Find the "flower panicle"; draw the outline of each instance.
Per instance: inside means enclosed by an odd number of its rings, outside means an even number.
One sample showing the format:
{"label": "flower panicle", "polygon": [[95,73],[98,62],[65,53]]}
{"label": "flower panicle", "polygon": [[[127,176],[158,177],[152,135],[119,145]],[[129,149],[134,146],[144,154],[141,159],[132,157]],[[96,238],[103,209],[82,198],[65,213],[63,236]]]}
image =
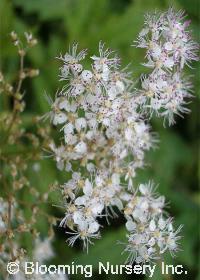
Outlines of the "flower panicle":
{"label": "flower panicle", "polygon": [[127,221],[126,226],[128,233],[125,251],[129,253],[128,262],[144,263],[157,259],[168,250],[173,256],[178,250],[179,232],[181,227],[175,230],[173,224],[173,220],[167,213],[165,209],[165,197],[155,193],[154,183],[140,184],[137,190],[135,186],[135,179],[138,169],[143,169],[147,165],[145,157],[146,152],[155,147],[158,140],[149,123],[151,117],[154,113],[170,124],[175,123],[174,114],[181,115],[189,112],[186,99],[191,97],[192,89],[191,82],[184,76],[183,71],[184,66],[197,59],[197,45],[192,41],[190,33],[187,29],[189,22],[183,22],[184,18],[182,12],[175,13],[173,8],[164,13],[157,13],[146,16],[144,26],[135,43],[137,47],[146,49],[146,61],[143,65],[151,70],[150,74],[141,75],[141,88],[136,88],[131,78],[131,74],[128,67],[122,68],[118,56],[101,42],[99,44],[99,54],[91,56],[91,67],[84,68],[85,51],[78,52],[77,45],[73,45],[71,51],[60,57],[62,64],[60,71],[60,77],[64,85],[51,104],[50,120],[62,136],[60,144],[51,143],[50,148],[58,169],[71,174],[71,178],[60,187],[65,207],[65,215],[59,226],[67,228],[69,246],[73,246],[77,240],[83,240],[83,246],[87,251],[92,239],[100,238],[101,219],[105,217],[108,222],[112,218],[116,217],[118,212],[122,212]]}
{"label": "flower panicle", "polygon": [[184,75],[185,66],[191,67],[191,62],[199,60],[199,44],[193,41],[191,32],[188,28],[190,23],[187,19],[185,22],[185,15],[183,11],[176,12],[172,7],[168,11],[161,13],[148,14],[145,19],[144,27],[138,36],[135,46],[137,47],[146,49],[146,53],[145,57],[147,61],[143,65],[152,71],[147,75],[141,77],[141,90],[138,90],[143,97],[143,101],[142,106],[150,116],[155,113],[159,117],[164,118],[164,122],[170,125],[175,124],[175,115],[183,116],[184,113],[188,113],[190,111],[185,107],[188,102],[184,101],[191,97],[191,89]]}

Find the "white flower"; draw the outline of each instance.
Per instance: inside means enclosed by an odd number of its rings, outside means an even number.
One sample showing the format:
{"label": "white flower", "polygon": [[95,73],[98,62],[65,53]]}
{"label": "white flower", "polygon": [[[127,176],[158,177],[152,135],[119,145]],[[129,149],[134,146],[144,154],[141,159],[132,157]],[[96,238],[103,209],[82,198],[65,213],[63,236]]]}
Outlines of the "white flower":
{"label": "white flower", "polygon": [[92,72],[88,70],[83,70],[83,72],[81,74],[83,80],[87,82],[91,81],[91,80],[93,76]]}
{"label": "white flower", "polygon": [[65,135],[64,139],[66,144],[71,145],[75,145],[77,143],[78,139],[78,137],[77,136],[70,133],[67,133],[67,131],[66,130]]}
{"label": "white flower", "polygon": [[123,82],[118,80],[116,83],[116,86],[119,92],[123,92],[125,88],[124,83]]}
{"label": "white flower", "polygon": [[166,224],[165,220],[161,217],[160,218],[158,221],[158,225],[161,230],[163,230],[165,228]]}
{"label": "white flower", "polygon": [[149,193],[148,186],[144,184],[140,184],[139,187],[139,191],[140,191],[142,195],[145,195]]}
{"label": "white flower", "polygon": [[155,231],[156,227],[156,225],[154,220],[151,220],[149,226],[150,231]]}
{"label": "white flower", "polygon": [[67,123],[64,127],[64,129],[63,127],[64,133],[65,135],[69,134],[73,134],[74,132],[74,125],[71,123]]}
{"label": "white flower", "polygon": [[89,195],[90,196],[92,192],[92,185],[88,179],[86,179],[85,184],[83,188],[83,191],[85,195]]}
{"label": "white flower", "polygon": [[94,233],[98,231],[100,226],[99,225],[96,221],[93,222],[89,224],[88,232],[90,233]]}
{"label": "white flower", "polygon": [[85,119],[86,118],[78,118],[77,120],[76,118],[75,125],[76,129],[79,131],[82,129],[86,128],[87,123]]}
{"label": "white flower", "polygon": [[53,122],[54,125],[62,124],[67,121],[67,117],[65,113],[61,112],[59,113],[54,115]]}
{"label": "white flower", "polygon": [[164,48],[165,50],[170,51],[173,49],[173,43],[169,41],[170,42],[166,42],[164,45]]}
{"label": "white flower", "polygon": [[132,139],[133,135],[133,130],[129,128],[128,127],[125,131],[125,136],[126,140],[130,141]]}
{"label": "white flower", "polygon": [[85,91],[85,87],[81,84],[77,84],[75,85],[74,85],[71,91],[73,96],[77,96],[80,95]]}
{"label": "white flower", "polygon": [[83,67],[81,64],[72,64],[71,67],[72,70],[76,73],[76,72],[79,73],[82,71]]}
{"label": "white flower", "polygon": [[80,142],[76,145],[74,149],[77,153],[84,154],[87,152],[87,147],[86,143],[85,143],[82,141]]}
{"label": "white flower", "polygon": [[61,77],[63,78],[67,78],[67,77],[69,73],[69,66],[68,65],[64,65],[61,69]]}
{"label": "white flower", "polygon": [[126,226],[127,230],[131,232],[132,231],[136,229],[136,224],[130,220],[126,222]]}
{"label": "white flower", "polygon": [[[59,105],[59,109],[62,109],[60,110],[68,108],[69,104],[68,100],[64,100],[60,102]],[[66,111],[67,111],[67,110],[66,109]]]}

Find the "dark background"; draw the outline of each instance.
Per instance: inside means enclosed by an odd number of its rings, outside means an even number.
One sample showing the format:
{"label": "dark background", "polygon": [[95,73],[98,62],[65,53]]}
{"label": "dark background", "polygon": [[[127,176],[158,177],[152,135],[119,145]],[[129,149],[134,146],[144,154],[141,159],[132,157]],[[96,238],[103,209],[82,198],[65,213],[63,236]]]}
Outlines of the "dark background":
{"label": "dark background", "polygon": [[[23,116],[27,122],[27,127],[31,127],[30,116],[37,114],[41,115],[50,110],[44,96],[45,91],[52,97],[59,86],[58,77],[59,62],[54,58],[68,50],[68,46],[74,41],[79,42],[80,49],[89,48],[89,56],[97,53],[99,40],[103,40],[110,47],[117,51],[122,58],[122,62],[124,66],[131,61],[134,79],[138,79],[144,68],[139,64],[144,61],[144,51],[130,47],[142,27],[144,13],[156,10],[166,10],[171,4],[177,9],[184,9],[192,21],[191,27],[194,31],[194,39],[199,41],[199,0],[177,0],[173,1],[161,0],[51,0],[0,0],[0,17],[1,21],[0,28],[1,69],[11,80],[15,78],[15,74],[18,64],[14,48],[10,42],[9,33],[14,29],[19,35],[29,30],[38,38],[39,44],[28,54],[28,63],[40,69],[40,76],[25,83],[26,93],[25,98],[27,105]],[[192,110],[192,114],[186,115],[184,119],[176,118],[177,122],[173,127],[164,128],[161,120],[154,119],[151,121],[154,131],[158,131],[160,138],[159,149],[150,152],[147,156],[148,165],[145,170],[140,171],[137,177],[137,182],[145,182],[152,178],[159,185],[159,192],[165,195],[170,207],[168,210],[175,219],[177,225],[184,224],[182,232],[181,250],[173,260],[168,255],[165,260],[168,264],[183,264],[189,275],[176,276],[169,279],[200,279],[198,271],[198,254],[199,250],[198,219],[200,196],[198,185],[198,119],[200,90],[199,83],[199,64],[195,63],[192,68],[186,72],[193,75],[194,93],[195,97],[188,106]],[[60,228],[55,228],[56,236],[53,244],[56,254],[51,263],[56,264],[69,264],[73,261],[83,264],[93,264],[93,270],[97,267],[98,261],[109,261],[113,264],[119,264],[124,262],[126,256],[121,254],[123,246],[116,244],[116,240],[125,240],[125,233],[123,216],[113,221],[110,226],[105,226],[102,230],[102,239],[95,242],[95,246],[91,246],[88,256],[84,253],[78,243],[74,248],[69,248],[65,242],[66,236]],[[41,169],[37,172],[30,170],[30,177],[33,185],[37,185],[38,190],[47,191],[50,184],[56,180],[60,182],[65,182],[65,175],[57,171],[55,164],[51,159],[45,159],[38,163]],[[91,279],[138,279],[133,277],[105,275],[96,276]],[[0,97],[0,110],[10,110],[12,105],[9,99]],[[64,214],[54,207],[47,207],[47,211],[61,217]],[[40,224],[41,236],[46,237],[47,226],[44,222]],[[168,279],[157,271],[152,279]],[[25,247],[30,247],[28,238],[24,240]],[[81,279],[80,275],[71,277],[71,279]]]}

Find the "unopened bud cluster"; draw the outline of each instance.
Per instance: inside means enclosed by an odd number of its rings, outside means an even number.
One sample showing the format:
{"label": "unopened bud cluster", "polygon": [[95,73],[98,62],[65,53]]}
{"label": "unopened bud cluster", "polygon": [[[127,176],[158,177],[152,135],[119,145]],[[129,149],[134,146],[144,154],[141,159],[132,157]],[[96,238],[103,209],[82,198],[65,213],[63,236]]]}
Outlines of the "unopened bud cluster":
{"label": "unopened bud cluster", "polygon": [[[28,122],[24,113],[25,107],[24,93],[28,94],[27,90],[24,86],[23,81],[28,77],[32,78],[38,75],[38,71],[31,68],[25,68],[25,59],[28,49],[36,44],[36,40],[30,35],[25,34],[25,43],[15,32],[11,32],[11,37],[14,45],[17,47],[19,60],[19,69],[16,70],[16,80],[10,81],[7,77],[6,73],[0,73],[0,88],[1,100],[7,101],[2,103],[10,104],[6,111],[0,114],[0,183],[1,187],[0,202],[0,279],[8,279],[6,268],[8,261],[22,261],[28,257],[24,248],[24,237],[29,236],[29,240],[32,241],[39,237],[38,219],[45,219],[51,226],[56,223],[53,217],[44,212],[44,204],[47,203],[49,193],[40,193],[38,186],[33,185],[30,176],[30,169],[34,175],[34,164],[40,165],[40,161],[42,156],[41,147],[47,145],[48,139],[48,128],[41,127],[39,121],[31,117]],[[32,127],[34,126],[34,132],[27,128],[27,124]],[[19,274],[19,278],[12,279],[26,279]],[[48,232],[52,237],[52,230]]]}

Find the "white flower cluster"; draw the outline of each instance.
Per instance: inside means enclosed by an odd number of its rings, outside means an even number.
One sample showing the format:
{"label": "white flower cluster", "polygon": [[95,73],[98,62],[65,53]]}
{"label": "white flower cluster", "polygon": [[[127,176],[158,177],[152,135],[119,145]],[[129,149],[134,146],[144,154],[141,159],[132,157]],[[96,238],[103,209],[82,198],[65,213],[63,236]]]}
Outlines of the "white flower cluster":
{"label": "white flower cluster", "polygon": [[150,132],[150,127],[144,120],[143,116],[138,111],[138,106],[135,100],[136,96],[133,91],[132,81],[129,78],[129,74],[124,70],[119,70],[119,61],[118,57],[110,58],[112,52],[107,49],[104,50],[104,46],[101,42],[99,45],[99,57],[92,56],[93,63],[90,70],[84,70],[80,61],[85,55],[85,50],[77,54],[77,45],[73,45],[72,50],[72,54],[67,53],[64,57],[59,58],[65,63],[61,70],[61,80],[66,80],[67,84],[57,96],[55,101],[52,104],[52,111],[50,114],[53,125],[62,125],[61,129],[64,134],[64,143],[57,148],[53,142],[51,148],[56,157],[57,167],[68,171],[73,169],[73,163],[78,160],[81,166],[85,167],[89,173],[95,172],[97,168],[101,170],[110,170],[110,175],[115,171],[125,174],[126,180],[132,181],[128,179],[135,176],[135,170],[144,166],[144,157],[145,151],[150,149],[155,141]]}
{"label": "white flower cluster", "polygon": [[146,49],[146,54],[147,62],[143,65],[153,70],[150,74],[142,76],[141,81],[142,89],[139,91],[143,99],[142,104],[143,108],[151,114],[156,113],[157,116],[162,117],[171,124],[175,123],[174,116],[176,114],[181,115],[190,111],[185,106],[187,103],[185,99],[191,97],[191,84],[189,80],[184,77],[183,69],[185,65],[189,66],[191,62],[198,59],[197,51],[199,48],[198,44],[192,40],[190,31],[187,29],[189,25],[190,21],[184,21],[184,12],[180,11],[176,12],[171,8],[166,12],[161,14],[157,13],[153,15],[147,15],[145,20],[144,27],[140,33],[136,42],[137,47]]}
{"label": "white flower cluster", "polygon": [[[86,55],[86,50],[78,52],[76,43],[64,56],[60,55],[59,59],[63,62],[60,72],[60,78],[65,84],[61,91],[56,94],[55,102],[51,100],[51,111],[48,115],[52,123],[59,128],[63,136],[60,145],[56,146],[53,141],[50,145],[59,170],[63,170],[71,174],[71,179],[61,186],[62,194],[64,198],[66,211],[65,216],[59,225],[72,230],[66,233],[73,235],[68,239],[70,246],[78,239],[82,240],[86,250],[92,238],[100,238],[100,219],[105,216],[107,220],[117,215],[116,211],[122,211],[127,219],[126,226],[129,232],[127,250],[130,254],[130,261],[147,262],[168,250],[173,254],[177,251],[179,238],[177,234],[181,230],[173,231],[172,218],[167,218],[163,208],[165,203],[163,197],[154,197],[152,184],[140,185],[138,192],[134,191],[133,180],[136,175],[136,170],[145,166],[144,156],[146,151],[153,147],[156,140],[145,117],[147,107],[161,115],[169,118],[169,124],[173,123],[173,113],[180,111],[180,104],[184,104],[183,97],[188,95],[187,90],[189,83],[184,82],[184,87],[180,71],[184,64],[196,58],[195,54],[188,56],[197,47],[189,38],[189,33],[184,31],[186,24],[179,23],[181,15],[176,16],[171,9],[168,13],[150,18],[150,28],[145,28],[141,33],[138,40],[138,47],[148,47],[148,66],[155,68],[149,76],[142,78],[142,90],[136,91],[127,68],[121,70],[119,58],[100,42],[99,47],[99,56],[91,56],[92,62],[90,69],[85,69],[82,62]],[[178,102],[179,106],[172,110],[171,102],[174,104]],[[182,55],[183,47],[187,46],[187,50]],[[151,51],[149,47],[149,39],[151,43]]]}
{"label": "white flower cluster", "polygon": [[165,198],[162,196],[153,195],[154,187],[151,181],[149,183],[145,185],[143,184],[140,185],[138,190],[128,203],[124,210],[124,213],[127,220],[126,227],[129,232],[128,236],[128,244],[125,251],[129,252],[128,262],[133,263],[134,260],[138,263],[144,263],[156,259],[168,249],[173,256],[178,249],[178,240],[181,238],[178,235],[182,227],[181,225],[175,232],[172,224],[172,217],[165,218],[165,213],[163,209],[165,205]]}

